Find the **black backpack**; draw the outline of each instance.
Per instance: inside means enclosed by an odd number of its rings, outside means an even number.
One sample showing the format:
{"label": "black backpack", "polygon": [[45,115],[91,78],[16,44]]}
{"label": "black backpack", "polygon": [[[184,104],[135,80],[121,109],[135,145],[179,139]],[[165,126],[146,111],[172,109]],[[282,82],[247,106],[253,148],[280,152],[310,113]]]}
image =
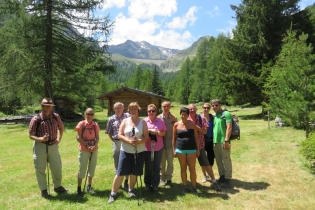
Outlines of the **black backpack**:
{"label": "black backpack", "polygon": [[[240,140],[240,129],[238,117],[233,114],[231,114],[232,118],[232,132],[230,138],[230,140],[236,140],[234,139]],[[226,119],[224,112],[226,111],[222,111],[222,115],[221,118],[225,120],[225,117]]]}

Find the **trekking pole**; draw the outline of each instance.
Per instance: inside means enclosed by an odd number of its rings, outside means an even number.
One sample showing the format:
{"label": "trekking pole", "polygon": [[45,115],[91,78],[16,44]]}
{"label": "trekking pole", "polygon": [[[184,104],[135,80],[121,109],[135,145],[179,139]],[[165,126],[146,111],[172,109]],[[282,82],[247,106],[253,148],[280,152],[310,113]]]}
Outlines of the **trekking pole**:
{"label": "trekking pole", "polygon": [[85,180],[83,191],[82,195],[84,196],[86,185],[86,184],[88,177],[90,163],[93,153],[94,152],[91,152],[88,164],[87,169]]}
{"label": "trekking pole", "polygon": [[[48,151],[48,144],[50,140],[50,136],[49,139],[46,143],[46,154],[47,158],[46,161],[47,175],[48,182],[47,183],[47,190],[49,196],[50,194],[50,189],[49,174],[49,169],[48,162],[49,164]],[[45,135],[47,136],[48,134],[46,133]]]}
{"label": "trekking pole", "polygon": [[[137,144],[134,148],[135,152],[134,156],[135,162],[135,166],[138,170],[137,162],[137,158],[138,154],[137,149]],[[138,180],[138,175],[139,171],[137,170],[136,180],[137,188],[138,189],[139,189]],[[135,135],[135,128],[133,127],[131,131],[132,133],[132,137],[136,136]],[[140,206],[139,196],[137,196],[138,198],[138,206]]]}

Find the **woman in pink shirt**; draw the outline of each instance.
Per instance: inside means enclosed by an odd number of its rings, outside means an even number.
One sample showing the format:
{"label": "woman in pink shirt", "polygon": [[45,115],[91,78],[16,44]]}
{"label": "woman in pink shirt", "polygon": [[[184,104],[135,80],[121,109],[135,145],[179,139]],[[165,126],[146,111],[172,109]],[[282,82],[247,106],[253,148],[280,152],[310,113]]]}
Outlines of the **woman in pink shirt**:
{"label": "woman in pink shirt", "polygon": [[152,191],[157,191],[160,180],[160,166],[161,162],[164,143],[163,142],[163,137],[166,133],[167,128],[164,122],[161,118],[157,118],[157,109],[154,104],[150,104],[147,109],[148,117],[144,119],[147,124],[149,133],[149,140],[145,144],[146,149],[145,156],[145,169],[144,182],[146,186],[146,189],[150,189]]}
{"label": "woman in pink shirt", "polygon": [[78,147],[80,151],[78,156],[79,162],[78,183],[78,187],[77,194],[82,195],[81,185],[82,181],[88,171],[88,183],[87,192],[94,195],[94,191],[91,185],[95,170],[97,161],[98,150],[99,134],[100,129],[98,124],[93,121],[94,115],[94,110],[91,108],[87,108],[84,114],[85,116],[85,120],[80,121],[76,127],[77,135],[77,140],[79,143]]}

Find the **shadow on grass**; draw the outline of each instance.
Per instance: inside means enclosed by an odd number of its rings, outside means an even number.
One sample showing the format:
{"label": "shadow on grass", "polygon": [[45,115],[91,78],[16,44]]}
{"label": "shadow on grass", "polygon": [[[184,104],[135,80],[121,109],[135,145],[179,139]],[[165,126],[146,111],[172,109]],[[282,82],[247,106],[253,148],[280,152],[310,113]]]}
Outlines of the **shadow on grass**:
{"label": "shadow on grass", "polygon": [[231,183],[231,187],[227,188],[222,188],[223,191],[228,193],[233,194],[239,193],[239,190],[234,188],[241,188],[245,190],[253,191],[266,190],[270,185],[269,183],[263,182],[249,182],[243,181],[236,179],[232,179],[230,183]]}

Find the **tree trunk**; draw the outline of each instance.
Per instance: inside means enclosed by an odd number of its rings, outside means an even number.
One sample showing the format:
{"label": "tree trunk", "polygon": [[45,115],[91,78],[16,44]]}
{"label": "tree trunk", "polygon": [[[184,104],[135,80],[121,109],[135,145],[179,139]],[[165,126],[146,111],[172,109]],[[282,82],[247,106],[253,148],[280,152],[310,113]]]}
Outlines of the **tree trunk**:
{"label": "tree trunk", "polygon": [[46,29],[45,48],[45,73],[44,77],[45,77],[44,81],[45,85],[44,84],[45,90],[45,97],[53,98],[52,87],[51,83],[52,75],[52,0],[47,0],[47,5],[46,23]]}

